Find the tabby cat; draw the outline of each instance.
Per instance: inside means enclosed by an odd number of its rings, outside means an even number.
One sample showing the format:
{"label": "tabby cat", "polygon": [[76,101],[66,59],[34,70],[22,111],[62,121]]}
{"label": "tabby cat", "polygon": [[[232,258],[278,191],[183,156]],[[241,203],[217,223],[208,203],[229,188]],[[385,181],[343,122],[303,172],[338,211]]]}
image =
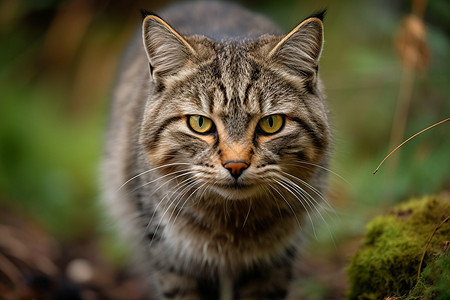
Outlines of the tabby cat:
{"label": "tabby cat", "polygon": [[140,247],[142,265],[149,275],[149,293],[156,299],[285,299],[292,275],[292,263],[298,253],[304,226],[322,203],[331,141],[331,135],[321,82],[318,75],[318,65],[323,43],[323,12],[311,16],[286,35],[281,34],[277,26],[270,21],[235,4],[208,1],[174,5],[160,13],[164,18],[145,12],[141,31],[135,37],[124,56],[115,89],[108,132],[104,168],[104,197],[120,228]]}

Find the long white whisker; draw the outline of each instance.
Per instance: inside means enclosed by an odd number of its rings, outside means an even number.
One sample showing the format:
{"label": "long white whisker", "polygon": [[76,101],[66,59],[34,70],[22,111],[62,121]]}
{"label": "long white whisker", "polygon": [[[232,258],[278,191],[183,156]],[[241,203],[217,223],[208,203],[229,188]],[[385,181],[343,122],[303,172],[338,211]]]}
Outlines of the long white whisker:
{"label": "long white whisker", "polygon": [[[298,219],[297,215],[288,201],[276,187],[270,184],[269,184],[282,198],[286,203],[292,212],[294,216],[295,217],[299,227],[301,230],[301,224],[299,220]],[[278,184],[280,184],[279,182]]]}
{"label": "long white whisker", "polygon": [[300,196],[301,196],[303,200],[305,200],[307,204],[310,208],[315,209],[322,218],[323,220],[323,218],[320,212],[317,208],[317,206],[320,206],[319,202],[313,197],[304,189],[289,179],[283,176],[282,180],[287,184],[288,184],[297,191]]}
{"label": "long white whisker", "polygon": [[[184,186],[181,191],[177,192],[177,193],[176,197],[172,200],[170,205],[167,207],[170,208],[172,204],[176,203],[168,219],[168,224],[172,218],[175,209],[182,200],[181,200],[188,191],[200,181],[198,179],[190,178],[189,180]],[[163,218],[167,211],[167,208],[163,215]],[[173,195],[176,193],[174,192],[172,195]]]}
{"label": "long white whisker", "polygon": [[291,163],[292,164],[286,163],[281,163],[278,165],[285,165],[290,166],[303,167],[299,164],[304,164],[313,166],[324,170],[334,175],[350,186],[352,185],[344,178],[344,177],[328,168],[321,165],[306,161],[294,161],[298,163],[298,164]]}
{"label": "long white whisker", "polygon": [[244,228],[246,223],[249,217],[250,213],[253,203],[253,199],[251,199],[251,200],[248,211],[244,220],[242,227],[243,230]]}
{"label": "long white whisker", "polygon": [[[272,190],[273,188],[273,186],[269,184],[268,183],[269,187],[267,187],[263,186],[264,190],[268,191],[269,192],[271,196],[275,198],[275,196]],[[276,201],[274,202],[278,205],[277,206],[279,213],[281,219],[282,217],[281,209],[278,203],[278,201]]]}
{"label": "long white whisker", "polygon": [[185,183],[185,182],[190,180],[190,178],[188,178],[183,180],[176,185],[175,185],[174,189],[176,189],[177,190],[168,193],[161,199],[159,201],[157,205],[153,210],[153,213],[151,218],[147,225],[146,230],[145,232],[147,233],[150,226],[154,217],[157,212],[159,207],[164,201],[167,197],[171,197],[178,189],[183,187]]}
{"label": "long white whisker", "polygon": [[[173,188],[177,188],[170,194],[166,194],[159,202],[157,207],[162,203],[167,196],[172,197],[178,190],[190,184],[191,183],[185,183],[191,180],[193,180],[192,178],[188,178],[183,180]],[[163,213],[156,227],[155,232],[155,233],[158,232],[160,226],[164,218],[164,217],[170,208],[173,204],[175,200],[174,198],[174,200],[170,202],[168,206]],[[153,215],[148,224],[145,232],[147,233],[149,228],[156,213],[157,209],[156,207],[153,214]],[[152,240],[149,246],[151,246],[153,242],[153,238]],[[168,202],[171,200],[167,201]]]}
{"label": "long white whisker", "polygon": [[[158,209],[158,208],[167,196],[169,196],[169,193],[168,193],[160,200],[155,208],[154,207],[153,213],[148,224],[145,232],[147,232],[150,225]],[[167,181],[163,184],[158,187],[155,191],[155,192],[161,188],[161,187],[178,178],[186,175],[191,173],[193,172],[186,172],[186,173],[179,175]],[[176,187],[173,188],[177,188],[180,185],[189,180],[189,178],[182,180],[181,182],[174,186]],[[176,172],[174,172],[170,174],[174,174]],[[172,196],[174,192],[172,192],[172,194],[170,197]]]}
{"label": "long white whisker", "polygon": [[[201,188],[208,183],[205,182],[194,190],[184,202],[182,206],[179,209],[177,214],[172,222],[172,224],[175,224],[176,221],[181,212],[186,204],[193,195]],[[194,186],[199,182],[201,182],[201,180],[198,180],[191,185]],[[189,191],[191,189],[190,187]]]}
{"label": "long white whisker", "polygon": [[169,182],[170,182],[175,179],[185,175],[188,174],[192,173],[195,171],[185,172],[191,170],[189,169],[184,169],[182,170],[176,171],[169,173],[157,178],[143,184],[133,189],[132,192],[134,192],[139,189],[155,182],[162,179],[175,174],[179,173],[186,172],[167,181],[161,185],[158,189],[162,186],[163,186]]}
{"label": "long white whisker", "polygon": [[208,181],[204,183],[208,184],[204,190],[203,188],[203,190],[199,197],[198,198],[198,199],[202,199],[209,187],[210,188],[211,186],[209,181]]}
{"label": "long white whisker", "polygon": [[[196,171],[191,171],[184,173],[176,176],[168,180],[158,187],[156,188],[154,192],[158,191],[161,188],[165,185],[172,181],[177,179],[178,178],[191,174],[196,173]],[[147,182],[144,186],[148,184]]]}
{"label": "long white whisker", "polygon": [[[282,173],[288,176],[294,180],[298,180],[301,184],[304,184],[307,188],[311,189],[314,193],[322,199],[322,200],[327,206],[331,211],[335,212],[334,208],[332,206],[324,195],[316,188],[307,182],[293,175],[283,171],[279,171]],[[313,197],[313,201],[319,206],[322,207],[324,206],[320,203]],[[298,187],[302,190],[303,190],[300,186]]]}
{"label": "long white whisker", "polygon": [[[197,172],[195,171],[189,171],[191,172],[186,172],[182,174],[176,176],[165,182],[153,191],[155,192],[157,191],[165,185],[174,180],[180,177],[187,176],[185,175],[191,174]],[[153,218],[159,206],[168,195],[167,193],[159,202],[157,206],[155,208],[151,218],[150,221],[154,219]],[[134,189],[133,191],[137,191],[136,190],[145,186],[151,183],[152,183],[152,181],[141,185],[141,186]],[[185,179],[175,186],[175,188],[180,184],[184,182],[185,182],[186,179]],[[174,172],[170,173],[172,175],[177,172]],[[147,223],[150,224],[150,223],[151,222]],[[173,194],[172,192],[172,194],[171,197]],[[148,224],[147,227],[148,229]]]}
{"label": "long white whisker", "polygon": [[[314,209],[318,214],[325,224],[332,240],[336,246],[335,241],[332,233],[327,221],[325,219],[319,209],[314,204],[320,205],[315,198],[311,196],[308,192],[290,180],[286,178],[284,178],[284,180],[288,180],[295,190],[296,188],[298,193],[299,191],[299,194],[303,194],[307,197],[301,197],[306,201],[310,203]],[[314,232],[314,227],[313,230]]]}
{"label": "long white whisker", "polygon": [[[288,187],[290,186],[285,186],[288,184],[285,179],[282,178],[282,181],[275,179],[275,180],[278,184],[282,186],[295,197],[305,210],[311,223],[313,231],[313,233],[317,240],[317,237],[313,220],[312,219],[311,215],[308,209],[301,199]],[[303,201],[304,199],[310,208],[312,208],[311,207],[308,201],[307,201],[302,193],[299,193],[300,197],[302,197]]]}
{"label": "long white whisker", "polygon": [[[183,199],[190,191],[193,188],[200,182],[202,182],[198,179],[193,179],[186,185],[185,186],[181,191],[176,194],[178,194],[174,200],[174,201],[178,203],[175,205],[175,209],[181,201],[183,201]],[[170,216],[169,215],[169,220],[171,219],[174,212],[173,210]]]}
{"label": "long white whisker", "polygon": [[178,165],[193,165],[190,163],[169,163],[171,164],[167,164],[156,167],[153,168],[142,172],[132,177],[122,184],[117,190],[117,191],[121,190],[124,186],[133,180],[143,175],[158,169],[171,166]]}

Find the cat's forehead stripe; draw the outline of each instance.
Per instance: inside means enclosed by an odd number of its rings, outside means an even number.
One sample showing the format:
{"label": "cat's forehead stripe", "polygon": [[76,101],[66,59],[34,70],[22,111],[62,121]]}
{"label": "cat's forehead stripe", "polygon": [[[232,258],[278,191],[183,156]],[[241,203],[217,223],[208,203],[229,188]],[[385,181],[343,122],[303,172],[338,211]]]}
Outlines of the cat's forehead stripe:
{"label": "cat's forehead stripe", "polygon": [[222,82],[218,82],[218,88],[222,95],[222,99],[223,101],[222,105],[225,107],[227,107],[229,103],[228,97],[227,94],[227,90]]}

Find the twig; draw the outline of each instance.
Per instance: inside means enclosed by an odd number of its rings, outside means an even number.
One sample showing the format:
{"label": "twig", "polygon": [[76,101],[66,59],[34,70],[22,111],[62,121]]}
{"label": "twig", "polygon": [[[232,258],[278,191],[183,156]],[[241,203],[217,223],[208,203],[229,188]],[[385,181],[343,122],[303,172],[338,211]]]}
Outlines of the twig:
{"label": "twig", "polygon": [[447,118],[424,129],[410,137],[399,145],[386,156],[378,166],[376,169],[373,173],[375,175],[381,166],[388,157],[398,149],[410,140],[420,134],[434,127],[450,120],[450,118]]}
{"label": "twig", "polygon": [[449,219],[450,221],[450,216],[447,216],[434,230],[428,239],[423,252],[420,262],[417,276],[417,280],[416,284],[413,289],[414,290],[417,286],[418,285],[421,273],[422,266],[426,253],[427,250],[430,244],[433,237],[439,228],[441,228]]}

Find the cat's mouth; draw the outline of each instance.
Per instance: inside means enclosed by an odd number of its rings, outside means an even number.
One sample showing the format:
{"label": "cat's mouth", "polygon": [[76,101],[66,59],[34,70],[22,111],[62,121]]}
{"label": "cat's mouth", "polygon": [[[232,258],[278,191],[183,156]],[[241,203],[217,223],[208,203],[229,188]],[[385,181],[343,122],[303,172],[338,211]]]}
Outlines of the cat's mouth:
{"label": "cat's mouth", "polygon": [[245,184],[238,182],[234,182],[236,183],[232,183],[216,185],[215,188],[216,192],[222,196],[228,199],[240,200],[250,198],[256,195],[260,190],[259,185],[251,184]]}
{"label": "cat's mouth", "polygon": [[223,184],[222,187],[228,189],[230,189],[243,190],[251,187],[252,185],[236,182],[236,183]]}

